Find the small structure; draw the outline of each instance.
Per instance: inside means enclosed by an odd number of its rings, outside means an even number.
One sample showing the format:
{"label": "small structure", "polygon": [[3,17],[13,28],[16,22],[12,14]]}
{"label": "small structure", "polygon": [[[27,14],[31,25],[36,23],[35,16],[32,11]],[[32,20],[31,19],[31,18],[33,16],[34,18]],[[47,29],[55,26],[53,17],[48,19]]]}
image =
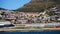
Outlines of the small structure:
{"label": "small structure", "polygon": [[9,27],[14,25],[9,21],[2,21],[4,20],[0,21],[0,27]]}

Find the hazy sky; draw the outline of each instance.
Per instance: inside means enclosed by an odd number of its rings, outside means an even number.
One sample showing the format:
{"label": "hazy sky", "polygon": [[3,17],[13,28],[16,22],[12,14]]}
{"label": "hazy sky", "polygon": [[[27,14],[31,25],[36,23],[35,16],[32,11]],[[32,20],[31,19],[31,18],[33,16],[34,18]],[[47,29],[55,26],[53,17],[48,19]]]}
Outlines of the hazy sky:
{"label": "hazy sky", "polygon": [[21,7],[25,4],[31,1],[32,0],[0,0],[0,8],[4,8],[12,10],[14,10]]}

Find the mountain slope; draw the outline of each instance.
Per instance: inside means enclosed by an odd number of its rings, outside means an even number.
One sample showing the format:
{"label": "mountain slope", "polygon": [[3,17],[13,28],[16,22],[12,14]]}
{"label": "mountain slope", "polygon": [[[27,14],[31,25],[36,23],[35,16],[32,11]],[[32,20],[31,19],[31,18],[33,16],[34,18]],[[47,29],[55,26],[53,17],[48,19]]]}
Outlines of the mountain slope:
{"label": "mountain slope", "polygon": [[16,9],[19,11],[29,12],[30,11],[36,12],[39,11],[37,12],[45,11],[43,10],[54,5],[60,4],[60,0],[32,0],[27,4],[26,4],[21,8]]}
{"label": "mountain slope", "polygon": [[1,8],[0,9],[1,10],[5,10],[7,9]]}

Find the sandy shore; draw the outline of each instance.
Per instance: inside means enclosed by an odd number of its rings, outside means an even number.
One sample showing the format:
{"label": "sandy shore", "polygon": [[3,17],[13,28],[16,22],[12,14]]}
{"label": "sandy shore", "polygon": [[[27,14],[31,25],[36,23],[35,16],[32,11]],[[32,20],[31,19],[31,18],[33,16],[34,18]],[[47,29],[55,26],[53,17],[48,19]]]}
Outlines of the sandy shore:
{"label": "sandy shore", "polygon": [[4,29],[0,29],[0,31],[5,31],[3,32],[11,31],[9,32],[14,31],[39,31],[50,30],[48,31],[55,30],[60,30],[60,28],[48,28],[36,29],[6,29],[2,28]]}

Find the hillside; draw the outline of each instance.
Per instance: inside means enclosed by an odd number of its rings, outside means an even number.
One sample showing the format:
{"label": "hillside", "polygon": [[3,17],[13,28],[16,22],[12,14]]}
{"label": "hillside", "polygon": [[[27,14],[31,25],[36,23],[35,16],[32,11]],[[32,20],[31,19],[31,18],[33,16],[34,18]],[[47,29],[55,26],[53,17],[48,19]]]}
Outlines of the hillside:
{"label": "hillside", "polygon": [[19,11],[30,12],[28,11],[38,12],[36,11],[40,12],[43,11],[49,7],[51,7],[51,6],[60,4],[60,0],[32,0],[28,3],[26,4],[21,8],[16,9]]}
{"label": "hillside", "polygon": [[0,9],[1,10],[5,10],[7,9],[1,8]]}

